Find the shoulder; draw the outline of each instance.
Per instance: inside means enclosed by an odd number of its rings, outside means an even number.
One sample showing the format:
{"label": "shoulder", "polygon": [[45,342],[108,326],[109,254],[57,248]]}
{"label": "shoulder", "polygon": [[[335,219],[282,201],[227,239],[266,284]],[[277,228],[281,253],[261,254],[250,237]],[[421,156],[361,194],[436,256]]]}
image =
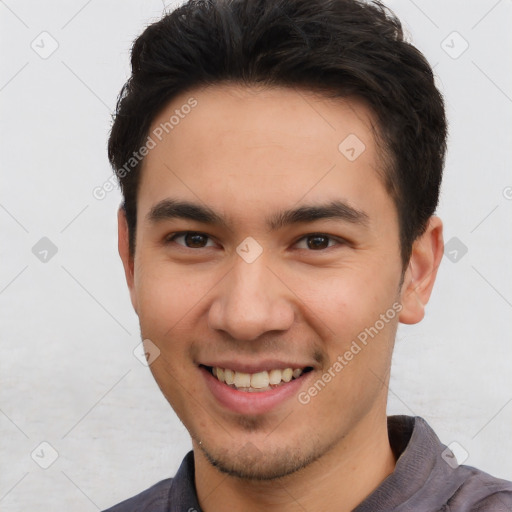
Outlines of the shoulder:
{"label": "shoulder", "polygon": [[474,505],[473,512],[510,512],[512,509],[512,491],[505,491],[496,493],[484,499],[480,502]]}
{"label": "shoulder", "polygon": [[442,443],[427,422],[422,417],[392,416],[388,418],[388,429],[391,446],[397,458],[395,470],[367,502],[370,506],[360,510],[371,511],[381,509],[380,503],[384,502],[386,506],[385,510],[393,510],[407,512],[419,510],[433,510],[445,512],[512,512],[512,482],[495,477],[472,466],[460,465],[451,449]]}
{"label": "shoulder", "polygon": [[137,495],[110,508],[103,512],[161,512],[199,510],[194,483],[194,464],[193,451],[189,451],[184,458],[174,478],[169,478],[161,481]]}
{"label": "shoulder", "polygon": [[147,511],[156,512],[166,512],[168,509],[169,497],[170,489],[174,480],[170,478],[161,481],[137,495],[122,502],[104,511],[105,512],[143,512]]}
{"label": "shoulder", "polygon": [[510,512],[512,509],[512,482],[494,477],[482,471],[470,466],[459,466],[459,471],[465,473],[465,477],[463,483],[448,503],[449,507],[448,510],[455,512],[465,510],[471,510],[471,512]]}

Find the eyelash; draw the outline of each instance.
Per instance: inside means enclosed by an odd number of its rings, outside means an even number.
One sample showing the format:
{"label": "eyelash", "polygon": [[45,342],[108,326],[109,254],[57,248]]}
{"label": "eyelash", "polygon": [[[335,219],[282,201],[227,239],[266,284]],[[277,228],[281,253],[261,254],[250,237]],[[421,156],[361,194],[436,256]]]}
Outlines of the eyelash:
{"label": "eyelash", "polygon": [[[324,233],[309,233],[311,234],[304,235],[295,241],[293,245],[295,245],[301,241],[310,238],[319,237],[326,238],[330,241],[334,241],[339,246],[347,245],[347,241]],[[201,232],[191,231],[182,231],[170,235],[165,238],[165,243],[168,244],[175,241],[177,238],[182,237],[189,235],[198,235],[203,236],[208,238],[209,241],[213,238],[206,234]],[[195,250],[209,248],[207,247],[202,247],[196,248],[188,247],[183,244],[178,244],[186,249],[190,249]],[[312,249],[308,252],[320,252],[324,251],[333,247],[332,245],[325,248],[316,250]],[[307,249],[301,249],[304,250],[309,250]]]}

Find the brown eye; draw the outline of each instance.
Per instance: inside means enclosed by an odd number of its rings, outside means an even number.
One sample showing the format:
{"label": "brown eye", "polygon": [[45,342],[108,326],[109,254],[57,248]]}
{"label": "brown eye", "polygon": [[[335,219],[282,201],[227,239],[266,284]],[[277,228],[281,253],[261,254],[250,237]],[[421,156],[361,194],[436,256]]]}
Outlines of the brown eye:
{"label": "brown eye", "polygon": [[207,236],[199,233],[189,233],[185,235],[185,242],[188,247],[195,248],[200,247],[204,247],[207,242]]}
{"label": "brown eye", "polygon": [[320,235],[313,235],[315,236],[311,236],[307,237],[307,244],[309,249],[314,249],[312,250],[320,249],[324,249],[328,247],[329,245],[329,237]]}
{"label": "brown eye", "polygon": [[195,232],[182,232],[174,235],[167,240],[170,242],[175,242],[179,245],[182,245],[188,248],[198,249],[199,248],[203,248],[214,245],[209,236],[203,233]]}
{"label": "brown eye", "polygon": [[335,245],[343,245],[343,242],[328,235],[320,233],[317,233],[304,236],[294,244],[300,249],[304,249],[314,251],[319,251],[330,248]]}

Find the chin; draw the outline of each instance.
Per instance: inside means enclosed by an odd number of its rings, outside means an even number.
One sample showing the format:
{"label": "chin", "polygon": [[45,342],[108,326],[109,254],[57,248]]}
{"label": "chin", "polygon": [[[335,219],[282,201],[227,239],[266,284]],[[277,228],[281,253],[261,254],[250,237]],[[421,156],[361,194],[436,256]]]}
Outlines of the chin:
{"label": "chin", "polygon": [[268,481],[285,477],[299,471],[315,461],[327,450],[312,446],[306,451],[298,446],[288,447],[269,447],[260,450],[255,444],[248,442],[239,449],[227,451],[223,448],[205,446],[203,442],[199,446],[209,463],[223,473],[243,480]]}

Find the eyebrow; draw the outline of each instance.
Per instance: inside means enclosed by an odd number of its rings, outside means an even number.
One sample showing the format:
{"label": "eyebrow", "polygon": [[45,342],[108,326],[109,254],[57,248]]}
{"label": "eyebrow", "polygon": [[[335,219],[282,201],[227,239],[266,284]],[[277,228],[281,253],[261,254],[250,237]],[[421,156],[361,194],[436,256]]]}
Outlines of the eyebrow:
{"label": "eyebrow", "polygon": [[301,223],[310,223],[319,220],[328,219],[332,219],[344,221],[357,225],[367,226],[369,222],[369,216],[364,212],[355,208],[340,200],[334,200],[324,204],[303,205],[297,208],[286,210],[272,215],[267,221],[267,225],[271,231],[277,230],[286,226]]}
{"label": "eyebrow", "polygon": [[[369,222],[369,216],[363,211],[355,208],[340,200],[334,200],[324,204],[316,204],[304,205],[275,213],[266,219],[266,224],[270,231],[275,231],[287,226],[302,223],[310,223],[318,220],[329,219],[339,220],[358,225],[367,226]],[[165,199],[153,206],[145,218],[154,223],[175,218],[190,220],[211,225],[217,225],[227,228],[228,224],[222,216],[207,206],[193,202],[170,199]]]}
{"label": "eyebrow", "polygon": [[163,220],[175,218],[187,219],[207,224],[217,224],[226,226],[224,219],[218,214],[208,207],[190,202],[186,201],[181,201],[170,199],[165,199],[153,206],[146,218],[153,222],[157,222]]}

